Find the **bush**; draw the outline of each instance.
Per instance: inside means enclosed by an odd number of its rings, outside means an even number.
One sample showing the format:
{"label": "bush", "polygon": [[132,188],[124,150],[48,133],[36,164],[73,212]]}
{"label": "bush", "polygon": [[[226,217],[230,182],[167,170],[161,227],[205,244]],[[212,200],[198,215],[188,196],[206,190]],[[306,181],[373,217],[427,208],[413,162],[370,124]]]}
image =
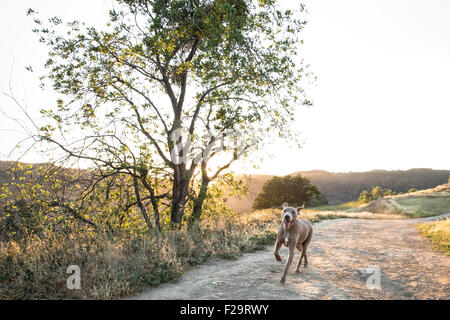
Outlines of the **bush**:
{"label": "bush", "polygon": [[358,202],[361,203],[368,203],[373,200],[372,194],[365,190],[363,190],[360,194],[359,199],[358,197]]}
{"label": "bush", "polygon": [[374,186],[370,192],[366,191],[368,190],[363,190],[360,194],[358,200],[359,203],[362,204],[369,203],[370,201],[379,199],[384,197],[385,196],[394,195],[396,194],[393,190],[379,186]]}
{"label": "bush", "polygon": [[300,175],[295,176],[273,177],[273,178],[265,182],[261,191],[256,198],[253,205],[253,210],[264,209],[274,207],[279,207],[282,203],[286,202],[294,206],[299,206],[305,204],[308,206],[315,206],[327,204],[326,200],[321,194],[317,187],[310,183],[310,181]]}

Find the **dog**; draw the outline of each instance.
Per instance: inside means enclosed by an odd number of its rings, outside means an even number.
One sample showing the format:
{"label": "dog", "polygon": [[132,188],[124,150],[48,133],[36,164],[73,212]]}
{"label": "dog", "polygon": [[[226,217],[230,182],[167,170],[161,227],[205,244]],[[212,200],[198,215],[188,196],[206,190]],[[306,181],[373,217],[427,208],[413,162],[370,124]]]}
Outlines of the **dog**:
{"label": "dog", "polygon": [[278,231],[274,254],[277,261],[282,261],[282,258],[279,254],[279,250],[282,244],[289,248],[289,255],[280,283],[284,284],[285,282],[288,271],[293,259],[296,247],[301,253],[300,259],[296,269],[296,273],[299,273],[302,260],[304,257],[304,267],[308,267],[307,253],[307,248],[311,240],[313,232],[312,225],[309,221],[302,219],[297,219],[298,216],[301,210],[304,209],[304,205],[298,208],[290,207],[284,202],[281,218],[282,216],[283,220]]}

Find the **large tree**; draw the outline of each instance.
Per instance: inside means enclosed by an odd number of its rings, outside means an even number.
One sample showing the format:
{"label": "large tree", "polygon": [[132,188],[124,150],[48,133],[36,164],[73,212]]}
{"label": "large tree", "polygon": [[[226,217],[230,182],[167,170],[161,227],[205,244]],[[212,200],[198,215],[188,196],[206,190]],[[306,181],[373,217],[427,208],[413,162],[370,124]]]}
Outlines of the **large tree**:
{"label": "large tree", "polygon": [[[224,0],[119,0],[120,10],[110,10],[108,25],[102,30],[87,26],[77,21],[65,23],[57,17],[50,18],[46,24],[34,16],[38,27],[34,31],[40,35],[40,41],[49,46],[48,72],[42,79],[44,85],[49,83],[61,96],[56,107],[42,110],[50,121],[40,128],[39,139],[56,145],[71,157],[86,160],[106,176],[116,173],[126,174],[133,178],[136,201],[149,227],[153,227],[147,211],[152,210],[158,224],[161,199],[170,200],[170,221],[174,227],[181,226],[187,205],[191,211],[191,222],[200,217],[210,182],[219,177],[239,158],[244,158],[252,152],[277,137],[293,139],[295,128],[291,126],[296,106],[310,103],[305,99],[302,81],[307,74],[299,55],[299,34],[306,22],[302,19],[303,5],[299,4],[296,10],[281,10],[275,1]],[[142,199],[151,201],[151,209],[146,206]],[[28,14],[37,15],[32,9]]]}

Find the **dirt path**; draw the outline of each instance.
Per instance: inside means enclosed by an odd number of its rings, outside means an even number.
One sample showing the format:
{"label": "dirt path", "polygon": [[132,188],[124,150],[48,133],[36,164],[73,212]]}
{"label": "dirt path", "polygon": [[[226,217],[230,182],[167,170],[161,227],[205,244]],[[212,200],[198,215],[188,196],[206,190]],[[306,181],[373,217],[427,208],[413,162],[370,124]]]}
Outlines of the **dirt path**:
{"label": "dirt path", "polygon": [[[415,226],[416,223],[429,220],[429,218],[410,220],[371,220],[343,219],[329,220],[314,224],[314,234],[308,252],[310,266],[298,274],[293,274],[299,257],[297,252],[285,285],[278,284],[287,256],[287,248],[282,248],[283,263],[274,260],[272,245],[261,251],[245,254],[236,261],[213,259],[206,263],[187,271],[180,281],[172,283],[166,283],[147,291],[131,299],[450,299],[450,257],[432,249],[430,241],[419,234]],[[369,275],[361,274],[360,270],[375,265],[380,268],[381,290],[367,288],[366,281]]]}

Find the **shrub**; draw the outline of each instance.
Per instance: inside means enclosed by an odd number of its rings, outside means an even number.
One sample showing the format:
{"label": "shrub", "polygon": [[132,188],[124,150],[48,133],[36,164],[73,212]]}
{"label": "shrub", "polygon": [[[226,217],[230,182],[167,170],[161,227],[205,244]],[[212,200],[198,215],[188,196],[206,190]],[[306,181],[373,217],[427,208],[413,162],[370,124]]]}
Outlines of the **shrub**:
{"label": "shrub", "polygon": [[261,191],[256,198],[253,205],[254,210],[276,207],[280,206],[282,203],[286,202],[291,205],[298,206],[305,204],[309,206],[314,206],[326,204],[326,200],[321,194],[317,187],[310,183],[310,181],[300,175],[295,176],[273,177],[273,178],[265,182]]}
{"label": "shrub", "polygon": [[358,200],[359,203],[362,204],[369,203],[370,201],[379,199],[384,197],[385,196],[394,195],[396,194],[393,190],[379,186],[374,186],[370,192],[366,191],[368,190],[363,190],[360,194]]}
{"label": "shrub", "polygon": [[373,197],[372,196],[368,191],[364,190],[360,193],[359,199],[358,197],[358,202],[361,203],[367,203],[371,201],[372,201]]}

